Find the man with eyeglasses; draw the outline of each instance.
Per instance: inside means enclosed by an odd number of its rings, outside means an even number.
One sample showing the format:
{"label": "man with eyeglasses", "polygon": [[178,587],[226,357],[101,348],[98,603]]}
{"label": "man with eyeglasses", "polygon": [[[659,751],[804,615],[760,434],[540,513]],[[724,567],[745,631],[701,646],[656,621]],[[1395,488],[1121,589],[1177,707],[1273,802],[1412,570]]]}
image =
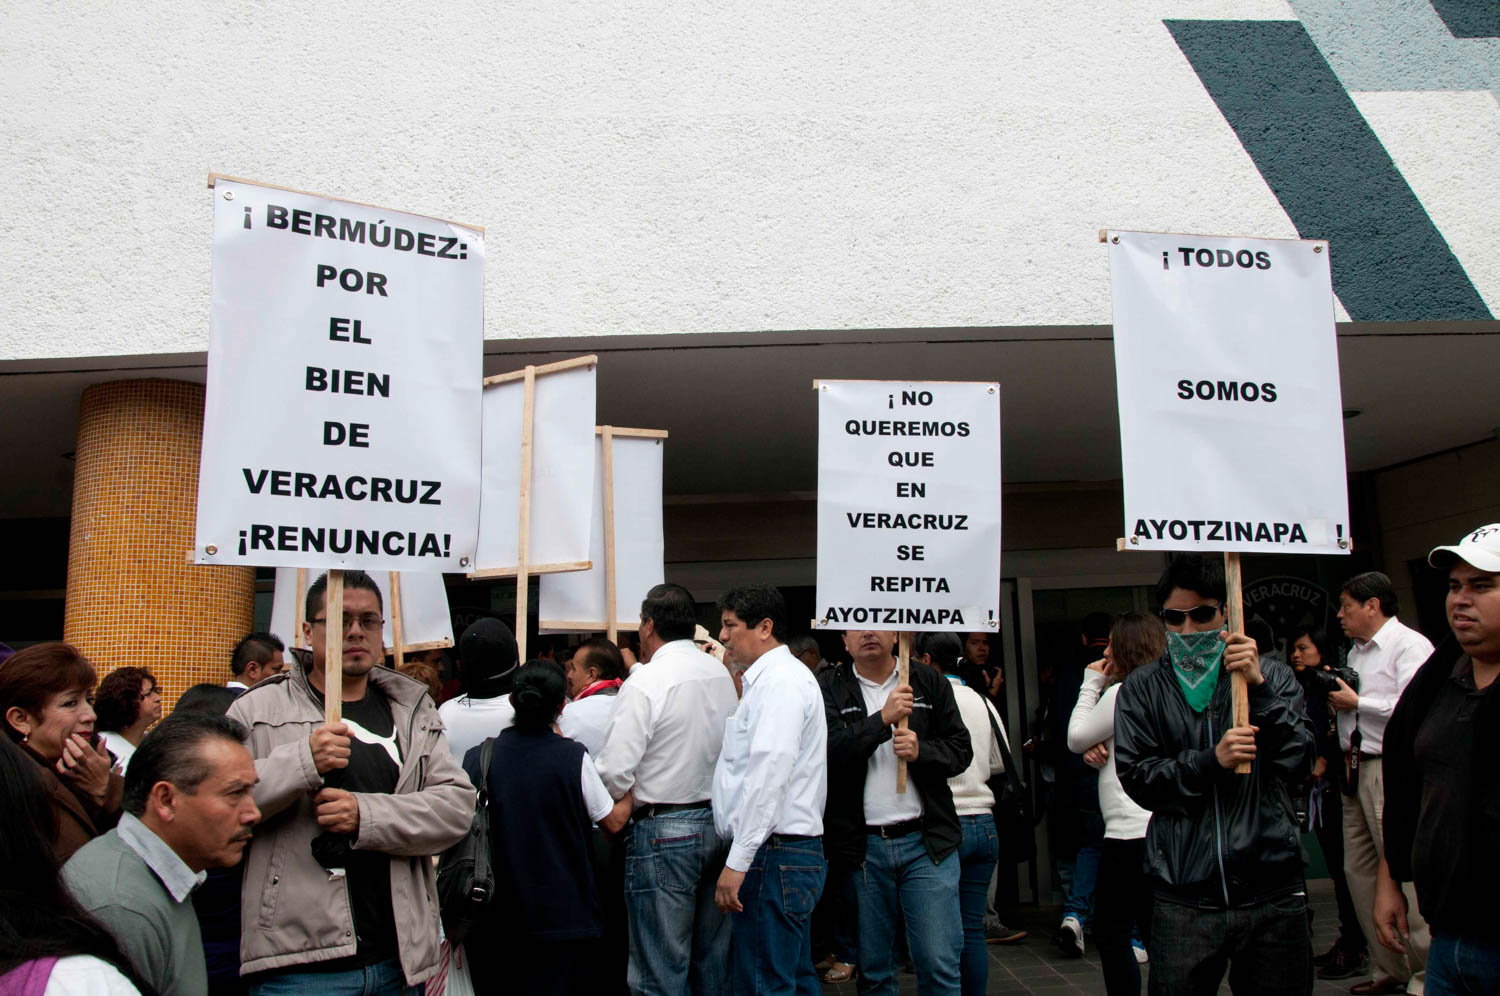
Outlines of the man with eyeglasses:
{"label": "man with eyeglasses", "polygon": [[[1226,586],[1221,558],[1189,555],[1173,559],[1156,587],[1169,642],[1162,658],[1135,671],[1121,687],[1116,708],[1116,766],[1126,794],[1152,813],[1146,843],[1148,873],[1155,891],[1152,922],[1150,989],[1151,993],[1215,993],[1227,970],[1234,993],[1311,993],[1314,978],[1299,834],[1289,793],[1311,772],[1316,747],[1300,689],[1289,667],[1278,661],[1260,661],[1253,638],[1224,633]],[[1242,673],[1249,690],[1250,720],[1247,726],[1234,727],[1231,674]],[[1241,761],[1253,763],[1249,774],[1234,773]]]}
{"label": "man with eyeglasses", "polygon": [[[382,657],[382,593],[366,573],[346,570],[342,620],[330,620],[325,610],[326,574],[308,587],[304,628],[311,651],[310,662],[261,681],[237,699],[228,714],[248,726],[259,778],[254,797],[265,819],[246,863],[242,905],[241,971],[253,996],[286,994],[414,996],[440,965],[434,856],[441,853],[469,831],[476,793],[445,742],[443,726],[425,686],[378,664]],[[342,633],[342,723],[324,724],[326,626],[338,625]]]}

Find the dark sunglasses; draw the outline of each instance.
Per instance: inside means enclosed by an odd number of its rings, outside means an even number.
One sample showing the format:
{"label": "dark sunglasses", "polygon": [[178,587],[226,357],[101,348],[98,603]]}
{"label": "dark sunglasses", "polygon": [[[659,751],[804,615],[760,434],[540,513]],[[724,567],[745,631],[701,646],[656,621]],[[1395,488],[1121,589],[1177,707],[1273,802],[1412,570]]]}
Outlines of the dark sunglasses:
{"label": "dark sunglasses", "polygon": [[1218,604],[1206,604],[1196,606],[1188,610],[1170,609],[1159,610],[1158,615],[1167,625],[1182,625],[1189,619],[1198,624],[1210,622],[1221,610],[1222,606]]}

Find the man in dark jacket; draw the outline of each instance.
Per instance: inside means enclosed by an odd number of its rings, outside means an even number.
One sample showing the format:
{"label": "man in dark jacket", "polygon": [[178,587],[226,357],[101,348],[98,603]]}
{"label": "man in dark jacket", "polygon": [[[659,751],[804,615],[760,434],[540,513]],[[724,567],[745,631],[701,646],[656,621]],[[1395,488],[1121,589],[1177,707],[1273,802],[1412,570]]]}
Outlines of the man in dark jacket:
{"label": "man in dark jacket", "polygon": [[[824,824],[825,847],[845,863],[858,868],[860,993],[896,994],[897,986],[894,958],[896,926],[903,916],[921,993],[958,995],[963,934],[958,901],[960,827],[947,779],[966,770],[973,750],[949,683],[935,668],[911,667],[909,684],[901,684],[893,655],[894,632],[848,631],[843,640],[853,660],[819,676],[828,726],[828,796]],[[907,791],[897,792],[897,760],[907,761]],[[902,718],[909,720],[907,730],[892,729]]]}
{"label": "man in dark jacket", "polygon": [[[1226,587],[1220,559],[1194,555],[1175,558],[1159,582],[1157,593],[1169,633],[1167,654],[1136,672],[1121,688],[1116,711],[1116,764],[1125,792],[1153,814],[1147,832],[1147,864],[1155,888],[1150,983],[1151,993],[1215,993],[1227,969],[1234,993],[1311,993],[1312,970],[1303,869],[1289,786],[1299,785],[1311,770],[1316,747],[1298,684],[1289,668],[1278,662],[1261,663],[1252,638],[1223,634]],[[1248,687],[1250,726],[1234,727],[1230,675],[1242,673]],[[1234,773],[1241,760],[1253,762],[1249,775]]]}
{"label": "man in dark jacket", "polygon": [[1500,684],[1495,681],[1500,672],[1500,522],[1477,529],[1455,545],[1433,549],[1428,563],[1449,572],[1446,611],[1453,638],[1440,645],[1405,688],[1384,735],[1384,859],[1377,881],[1373,918],[1380,944],[1402,953],[1409,942],[1408,902],[1399,883],[1412,882],[1431,933],[1425,971],[1428,992],[1493,992],[1500,975],[1500,922],[1494,914],[1494,899],[1500,889],[1500,783]]}

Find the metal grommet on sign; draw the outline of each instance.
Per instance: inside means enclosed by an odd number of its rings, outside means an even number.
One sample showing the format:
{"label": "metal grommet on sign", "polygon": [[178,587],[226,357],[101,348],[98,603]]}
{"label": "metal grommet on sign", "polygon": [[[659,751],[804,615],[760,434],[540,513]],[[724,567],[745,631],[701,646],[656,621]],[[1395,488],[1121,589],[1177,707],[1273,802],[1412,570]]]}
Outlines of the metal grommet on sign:
{"label": "metal grommet on sign", "polygon": [[225,200],[230,201],[234,200],[234,194],[232,190],[225,190],[223,195]]}
{"label": "metal grommet on sign", "polygon": [[1120,240],[1118,235],[1111,237],[1111,242],[1114,244],[1118,244]]}
{"label": "metal grommet on sign", "polygon": [[1313,251],[1316,253],[1322,253],[1323,247],[1320,243],[1319,245],[1315,245]]}
{"label": "metal grommet on sign", "polygon": [[205,547],[205,553],[210,556],[217,554],[217,546],[213,544],[210,544]]}
{"label": "metal grommet on sign", "polygon": [[1349,549],[1349,541],[1341,537],[1338,541],[1338,546],[1342,549]]}
{"label": "metal grommet on sign", "polygon": [[1139,536],[1133,536],[1129,538],[1132,545],[1139,545]]}
{"label": "metal grommet on sign", "polygon": [[469,564],[469,557],[460,557],[460,567],[467,567]]}

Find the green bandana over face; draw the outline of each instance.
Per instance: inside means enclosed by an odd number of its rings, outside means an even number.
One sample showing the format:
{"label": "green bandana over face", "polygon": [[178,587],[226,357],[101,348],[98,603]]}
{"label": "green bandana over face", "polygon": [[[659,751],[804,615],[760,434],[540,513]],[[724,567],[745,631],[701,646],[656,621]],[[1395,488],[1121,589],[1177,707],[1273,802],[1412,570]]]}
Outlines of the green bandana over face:
{"label": "green bandana over face", "polygon": [[1204,632],[1178,633],[1167,631],[1167,650],[1178,685],[1191,709],[1196,713],[1203,712],[1213,696],[1225,647],[1221,637],[1221,630]]}

